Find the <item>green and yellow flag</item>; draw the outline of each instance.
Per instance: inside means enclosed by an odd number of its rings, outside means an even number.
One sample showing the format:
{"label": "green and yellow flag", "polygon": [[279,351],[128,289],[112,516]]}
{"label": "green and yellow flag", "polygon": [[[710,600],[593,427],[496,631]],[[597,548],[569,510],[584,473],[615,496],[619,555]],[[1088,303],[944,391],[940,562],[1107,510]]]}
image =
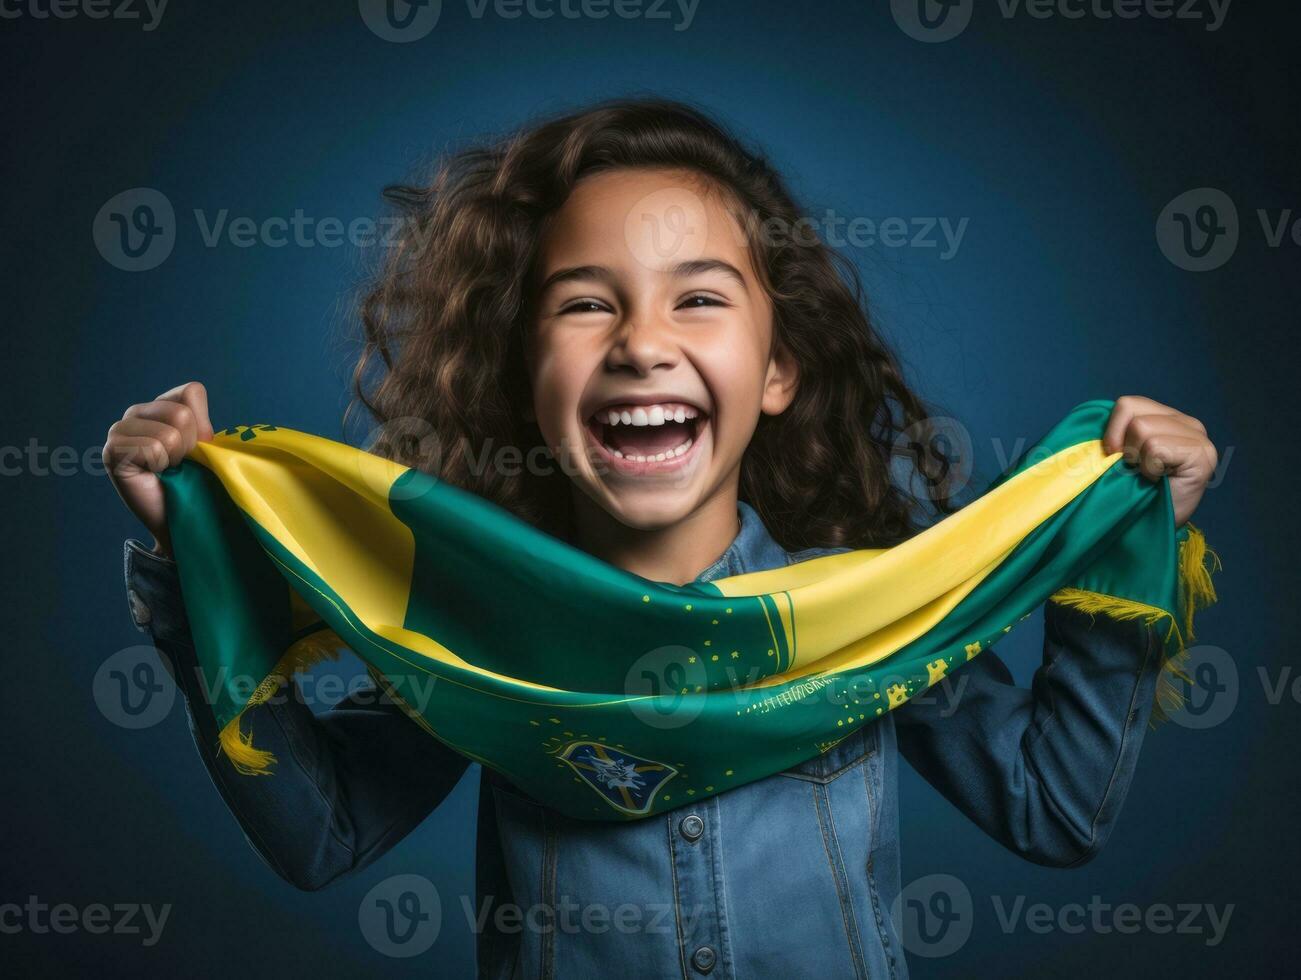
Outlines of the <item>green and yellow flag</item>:
{"label": "green and yellow flag", "polygon": [[1047,599],[1159,628],[1168,659],[1183,650],[1194,608],[1214,599],[1202,536],[1189,526],[1175,531],[1167,481],[1151,483],[1100,446],[1112,402],[1079,405],[974,502],[896,547],[829,555],[781,568],[681,586],[648,580],[605,563],[525,523],[491,502],[420,472],[336,442],[269,425],[235,426],[198,445],[180,466],[163,473],[169,526],[196,650],[228,759],[245,775],[273,775],[275,762],[241,713],[275,693],[286,677],[347,645],[415,722],[456,751],[498,771],[536,799],[572,817],[603,820],[643,818],[770,775],[808,759],[959,669]]}

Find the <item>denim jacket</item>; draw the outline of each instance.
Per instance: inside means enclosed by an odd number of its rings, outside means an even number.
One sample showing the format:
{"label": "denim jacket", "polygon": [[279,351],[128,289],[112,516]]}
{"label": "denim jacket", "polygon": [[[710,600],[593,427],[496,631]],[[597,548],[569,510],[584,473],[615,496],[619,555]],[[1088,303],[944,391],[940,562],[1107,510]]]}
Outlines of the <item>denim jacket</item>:
{"label": "denim jacket", "polygon": [[[962,666],[959,704],[944,696],[914,700],[861,727],[828,751],[786,771],[653,817],[622,823],[578,822],[545,807],[490,770],[480,767],[475,910],[491,909],[477,935],[478,973],[483,978],[670,978],[905,978],[908,969],[892,909],[901,888],[896,778],[900,754],[966,816],[1014,853],[1039,864],[1070,867],[1089,860],[1107,839],[1127,792],[1148,720],[1160,657],[1157,643],[1140,623],[1098,619],[1051,604],[1045,610],[1044,660],[1029,690],[1015,686],[1006,667],[991,650]],[[216,750],[217,734],[210,711],[192,709],[203,697],[174,563],[128,540],[125,573],[133,618],[152,638],[184,696],[198,751],[226,805],[266,864],[298,888],[316,890],[363,868],[400,842],[452,789],[470,764],[422,730],[386,699],[355,694],[318,716],[292,691],[245,714],[246,724],[279,761],[271,778],[241,777]],[[740,532],[728,549],[697,577],[706,580],[772,568],[843,549],[782,550],[752,508],[742,501]],[[541,908],[552,913],[541,928],[520,928],[520,913]]]}

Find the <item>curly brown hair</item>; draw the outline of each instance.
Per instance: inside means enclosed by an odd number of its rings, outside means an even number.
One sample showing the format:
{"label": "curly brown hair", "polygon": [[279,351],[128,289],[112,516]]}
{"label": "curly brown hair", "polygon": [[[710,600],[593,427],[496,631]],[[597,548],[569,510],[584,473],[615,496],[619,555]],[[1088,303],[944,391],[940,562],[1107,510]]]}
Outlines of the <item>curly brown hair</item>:
{"label": "curly brown hair", "polygon": [[[890,546],[913,534],[928,513],[952,511],[948,460],[933,445],[925,408],[905,382],[896,359],[873,328],[855,265],[816,238],[754,234],[755,228],[798,228],[809,224],[774,168],[703,111],[682,102],[641,98],[613,100],[544,120],[490,143],[442,155],[427,183],[388,186],[383,197],[396,207],[401,236],[387,251],[361,302],[362,350],[353,375],[355,398],[380,424],[369,449],[484,496],[539,528],[570,539],[572,514],[568,479],[554,468],[483,466],[491,447],[518,447],[523,452],[546,445],[535,421],[522,344],[532,322],[537,258],[546,224],[583,177],[616,168],[668,168],[693,172],[722,193],[744,225],[754,266],[773,303],[774,335],[800,367],[797,396],[784,414],[761,417],[742,464],[739,491],[783,548]],[[895,457],[904,457],[923,481],[921,494],[906,490],[891,470]]]}

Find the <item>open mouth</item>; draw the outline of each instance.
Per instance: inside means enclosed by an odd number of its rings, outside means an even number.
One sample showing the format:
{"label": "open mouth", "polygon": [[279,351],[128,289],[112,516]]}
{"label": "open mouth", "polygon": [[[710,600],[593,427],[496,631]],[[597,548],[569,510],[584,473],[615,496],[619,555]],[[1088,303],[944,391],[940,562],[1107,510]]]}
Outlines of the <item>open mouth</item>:
{"label": "open mouth", "polygon": [[593,439],[611,458],[642,468],[666,468],[686,459],[697,442],[709,416],[701,409],[686,402],[666,402],[650,404],[610,404],[596,411],[587,422],[587,428]]}

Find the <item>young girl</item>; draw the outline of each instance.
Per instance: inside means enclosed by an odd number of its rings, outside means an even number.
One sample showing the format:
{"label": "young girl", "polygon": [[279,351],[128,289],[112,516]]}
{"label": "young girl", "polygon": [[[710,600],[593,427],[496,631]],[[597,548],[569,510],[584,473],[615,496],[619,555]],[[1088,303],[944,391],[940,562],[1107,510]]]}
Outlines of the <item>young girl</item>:
{"label": "young girl", "polygon": [[[843,549],[896,545],[933,513],[952,509],[942,461],[927,446],[924,409],[867,319],[853,267],[812,237],[774,169],[698,111],[675,102],[608,102],[446,159],[429,185],[389,191],[408,223],[363,308],[367,347],[356,374],[357,395],[383,425],[373,450],[473,490],[614,565],[653,580],[680,584],[758,571]],[[1088,861],[1108,838],[1127,790],[1150,713],[1160,654],[1147,628],[1048,604],[1044,664],[1024,691],[991,651],[965,665],[961,704],[913,700],[790,770],[655,817],[620,823],[577,822],[546,808],[488,769],[481,770],[477,850],[480,975],[487,977],[903,977],[907,969],[891,909],[901,889],[895,766],[899,753],[969,818],[1015,853],[1043,865],[1068,866]],[[363,691],[318,717],[295,695],[249,709],[244,722],[279,761],[272,778],[243,777],[218,753],[211,711],[190,711],[200,756],[255,849],[286,880],[311,891],[360,870],[393,847],[444,799],[469,765],[385,699]],[[205,388],[194,381],[129,409],[110,431],[104,454],[121,497],[155,537],[153,550],[127,541],[127,580],[134,620],[151,633],[188,701],[202,699],[156,474],[212,434]],[[1177,524],[1191,516],[1217,460],[1200,422],[1142,397],[1119,399],[1103,442],[1154,478],[1169,476]],[[892,458],[902,452],[927,481],[929,501],[910,498],[892,478]]]}

